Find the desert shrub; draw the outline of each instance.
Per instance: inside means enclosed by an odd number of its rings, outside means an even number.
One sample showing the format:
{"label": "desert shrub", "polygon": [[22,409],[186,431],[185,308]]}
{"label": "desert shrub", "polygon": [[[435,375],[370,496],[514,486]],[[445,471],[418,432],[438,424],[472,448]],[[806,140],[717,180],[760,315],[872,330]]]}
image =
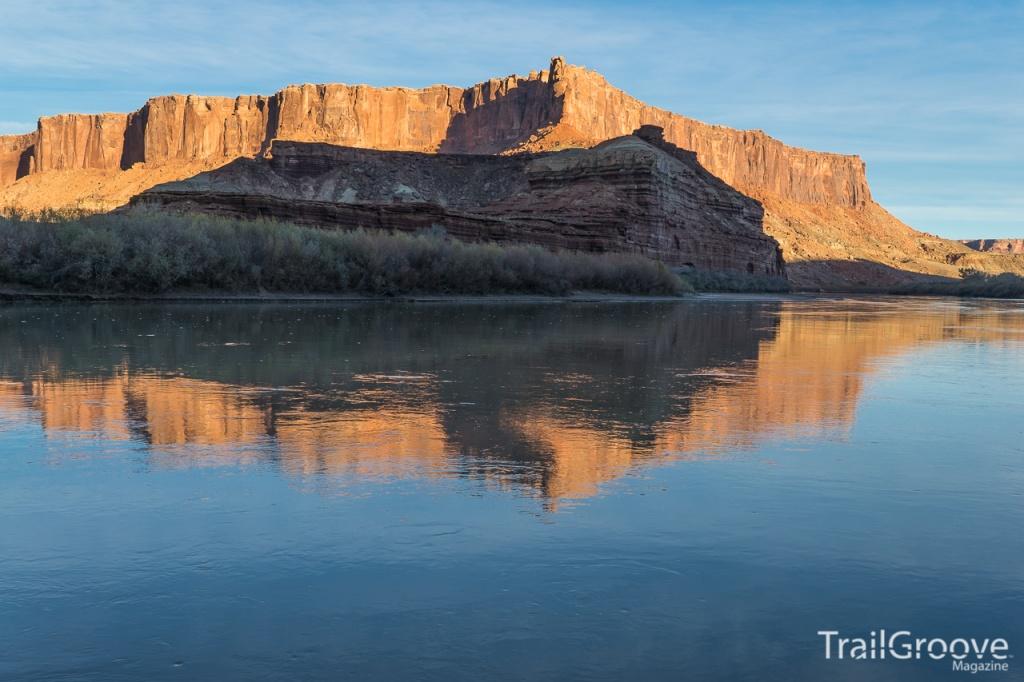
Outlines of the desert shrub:
{"label": "desert shrub", "polygon": [[973,271],[967,273],[962,280],[932,280],[912,283],[891,289],[887,293],[917,295],[939,295],[969,297],[1004,298],[1024,298],[1024,277],[1010,273],[990,274]]}
{"label": "desert shrub", "polygon": [[262,220],[238,220],[198,214],[183,215],[146,211],[88,216],[0,217],[0,282],[68,293],[151,294],[183,290],[241,292],[261,291],[334,293],[349,292],[383,295],[414,293],[486,294],[503,293],[564,294],[576,289],[638,294],[678,295],[690,288],[664,265],[634,254],[590,254],[549,250],[536,246],[461,242],[435,229],[417,234],[365,231],[324,230]]}
{"label": "desert shrub", "polygon": [[679,272],[680,276],[692,286],[696,291],[709,292],[762,293],[785,293],[791,290],[790,283],[784,277],[776,277],[760,276],[738,272],[714,271],[706,271],[690,269],[684,269]]}

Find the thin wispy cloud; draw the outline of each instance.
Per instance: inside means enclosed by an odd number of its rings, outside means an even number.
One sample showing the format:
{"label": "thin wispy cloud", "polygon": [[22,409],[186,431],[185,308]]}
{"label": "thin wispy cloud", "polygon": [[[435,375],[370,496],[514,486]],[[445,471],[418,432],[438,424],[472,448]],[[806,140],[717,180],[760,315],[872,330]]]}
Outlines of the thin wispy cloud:
{"label": "thin wispy cloud", "polygon": [[[603,72],[612,83],[651,104],[708,121],[744,128],[760,128],[794,145],[862,155],[867,162],[876,198],[907,209],[899,215],[917,227],[954,236],[962,229],[977,230],[949,212],[928,211],[913,184],[934,176],[930,196],[962,196],[963,207],[1000,206],[1000,199],[975,200],[969,188],[984,185],[1009,198],[1024,184],[1024,169],[1011,161],[1024,157],[1024,68],[1024,2],[952,3],[707,3],[519,2],[514,9],[496,2],[372,2],[182,0],[174,3],[140,3],[121,0],[7,1],[4,7],[4,40],[0,42],[0,131],[24,132],[38,116],[65,111],[128,111],[148,97],[175,91],[209,94],[269,93],[289,83],[334,81],[419,87],[439,82],[466,85],[494,76],[543,68],[555,53]],[[1024,222],[1014,228],[1024,236]]]}

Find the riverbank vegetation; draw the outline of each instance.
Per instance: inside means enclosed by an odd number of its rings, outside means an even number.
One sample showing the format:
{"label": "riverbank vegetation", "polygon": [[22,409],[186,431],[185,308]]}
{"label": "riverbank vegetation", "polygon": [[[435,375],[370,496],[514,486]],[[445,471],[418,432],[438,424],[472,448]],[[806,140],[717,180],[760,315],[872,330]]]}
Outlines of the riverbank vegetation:
{"label": "riverbank vegetation", "polygon": [[0,283],[62,293],[134,295],[166,294],[172,292],[235,292],[344,293],[375,295],[397,295],[419,293],[472,295],[485,294],[522,294],[563,295],[573,291],[599,291],[636,295],[678,295],[692,290],[688,283],[660,263],[635,255],[551,251],[538,246],[461,242],[435,230],[417,234],[327,230],[260,220],[238,220],[211,216],[135,211],[124,213],[87,216],[53,216],[30,219],[12,215],[0,218]]}
{"label": "riverbank vegetation", "polygon": [[692,269],[681,269],[678,274],[696,291],[701,292],[756,293],[786,293],[792,290],[789,281],[782,277],[759,276],[740,272],[712,271],[704,271]]}
{"label": "riverbank vegetation", "polygon": [[1024,298],[1024,277],[1010,273],[990,274],[972,271],[959,280],[930,280],[903,285],[886,291],[886,293],[909,295],[924,295],[999,298]]}

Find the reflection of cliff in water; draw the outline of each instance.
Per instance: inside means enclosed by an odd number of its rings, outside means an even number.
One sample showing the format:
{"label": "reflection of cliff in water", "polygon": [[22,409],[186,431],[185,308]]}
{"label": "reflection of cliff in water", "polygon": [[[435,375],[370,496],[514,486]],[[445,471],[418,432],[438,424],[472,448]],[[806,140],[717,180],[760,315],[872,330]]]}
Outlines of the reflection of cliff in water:
{"label": "reflection of cliff in water", "polygon": [[6,308],[0,314],[0,409],[6,415],[36,414],[48,435],[133,440],[147,444],[154,467],[255,463],[277,466],[291,475],[468,477],[558,500],[593,495],[600,485],[637,466],[673,458],[705,457],[753,446],[763,438],[844,432],[852,424],[856,402],[875,361],[930,341],[1022,339],[1022,317],[995,308],[948,304],[901,305],[705,301],[679,304],[454,306],[357,305],[349,306],[95,306]]}

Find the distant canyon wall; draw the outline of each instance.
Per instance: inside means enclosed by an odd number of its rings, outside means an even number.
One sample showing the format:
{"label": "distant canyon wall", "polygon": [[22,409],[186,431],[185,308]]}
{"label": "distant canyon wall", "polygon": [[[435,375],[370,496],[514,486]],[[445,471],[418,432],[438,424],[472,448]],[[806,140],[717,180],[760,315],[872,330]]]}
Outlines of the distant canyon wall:
{"label": "distant canyon wall", "polygon": [[973,240],[961,240],[965,245],[970,248],[977,251],[1000,254],[1024,254],[1024,239],[977,239]]}
{"label": "distant canyon wall", "polygon": [[664,127],[666,140],[697,153],[699,161],[716,176],[753,195],[765,192],[797,202],[859,207],[871,200],[863,163],[858,157],[809,151],[788,146],[759,131],[742,131],[704,123],[644,104],[609,84],[601,75],[554,58],[548,71],[491,80],[465,89],[442,85],[416,89],[337,84],[289,86],[270,96],[219,97],[172,95],[151,99],[139,110],[129,114],[67,114],[42,118],[33,134],[0,137],[0,189],[29,174],[77,169],[124,170],[141,163],[148,167],[199,161],[214,162],[265,153],[273,139],[319,142],[385,150],[486,154],[557,149],[572,146],[587,146],[628,133],[645,123]]}

